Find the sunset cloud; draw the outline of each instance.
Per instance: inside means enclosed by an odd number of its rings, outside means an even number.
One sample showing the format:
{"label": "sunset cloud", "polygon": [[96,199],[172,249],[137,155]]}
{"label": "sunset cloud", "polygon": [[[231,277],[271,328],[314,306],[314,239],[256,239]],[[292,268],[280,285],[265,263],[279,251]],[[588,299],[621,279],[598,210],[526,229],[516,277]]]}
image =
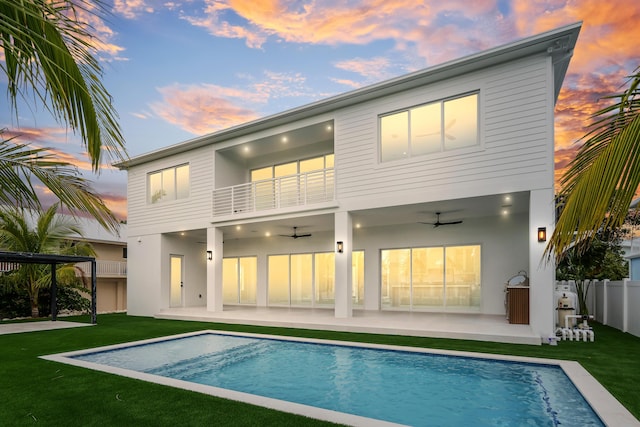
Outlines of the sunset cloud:
{"label": "sunset cloud", "polygon": [[314,96],[305,86],[306,79],[298,73],[281,73],[265,71],[259,80],[249,75],[240,76],[240,80],[245,83],[245,89],[226,87],[210,84],[189,85],[181,84],[175,84],[158,89],[163,99],[150,105],[151,111],[162,119],[191,133],[198,135],[212,132],[250,121],[266,115],[260,112],[260,108],[272,100],[283,98]]}
{"label": "sunset cloud", "polygon": [[[486,28],[477,30],[477,36],[484,35],[485,42],[475,40],[473,22],[477,22],[481,17],[496,17],[495,1],[487,0],[469,2],[464,0],[441,2],[416,2],[412,0],[365,0],[357,2],[330,1],[298,3],[290,3],[277,0],[266,0],[258,2],[251,0],[206,0],[202,13],[184,14],[183,18],[194,25],[205,28],[213,36],[244,39],[248,47],[261,48],[269,40],[293,43],[336,45],[343,44],[365,44],[379,40],[393,40],[401,50],[409,44],[417,44],[427,58],[435,49],[438,53],[434,57],[455,57],[459,49],[455,42],[465,46],[464,50],[475,49],[486,44],[490,38]],[[457,24],[448,29],[442,29],[442,20],[448,20]],[[446,38],[448,42],[441,46],[440,42]]]}
{"label": "sunset cloud", "polygon": [[176,84],[158,89],[163,98],[160,102],[152,103],[151,108],[155,114],[164,120],[196,135],[209,133],[255,119],[259,116],[257,111],[238,105],[252,99],[261,99],[258,94],[211,85],[180,85]]}
{"label": "sunset cloud", "polygon": [[79,22],[84,23],[84,25],[94,37],[87,41],[88,45],[95,51],[98,58],[104,61],[119,60],[126,60],[119,55],[126,49],[114,42],[116,35],[112,28],[108,25],[103,16],[104,14],[99,12],[94,4],[90,2],[85,2],[82,8],[76,8],[77,17]]}
{"label": "sunset cloud", "polygon": [[[67,132],[65,129],[57,127],[36,128],[30,127],[21,127],[19,128],[7,128],[2,136],[6,139],[11,139],[11,142],[18,144],[25,144],[34,149],[45,149],[48,154],[52,156],[57,160],[63,161],[77,168],[80,172],[87,173],[92,172],[92,164],[88,157],[86,152],[82,151],[81,143],[79,138]],[[109,164],[104,164],[100,166],[102,170],[110,170],[115,169]]]}
{"label": "sunset cloud", "polygon": [[356,73],[366,78],[366,80],[377,81],[387,79],[393,76],[393,74],[390,70],[392,66],[389,59],[385,57],[377,57],[368,59],[362,58],[354,58],[349,60],[345,60],[334,63],[334,66],[339,69],[351,72]]}
{"label": "sunset cloud", "polygon": [[153,13],[155,9],[151,6],[144,0],[114,0],[114,4],[113,8],[114,12],[119,14],[128,19],[134,19],[138,17],[143,13]]}

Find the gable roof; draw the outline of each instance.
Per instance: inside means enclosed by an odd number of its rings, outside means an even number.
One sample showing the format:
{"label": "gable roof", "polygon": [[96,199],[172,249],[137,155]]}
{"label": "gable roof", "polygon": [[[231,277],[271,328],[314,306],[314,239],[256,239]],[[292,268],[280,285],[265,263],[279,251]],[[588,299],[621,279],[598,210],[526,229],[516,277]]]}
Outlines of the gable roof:
{"label": "gable roof", "polygon": [[113,165],[121,169],[125,169],[193,149],[249,134],[284,124],[322,114],[388,95],[472,72],[502,63],[538,54],[545,53],[551,56],[554,70],[554,93],[556,102],[583,22],[578,22],[533,36],[424,69],[331,97],[202,136],[134,157]]}

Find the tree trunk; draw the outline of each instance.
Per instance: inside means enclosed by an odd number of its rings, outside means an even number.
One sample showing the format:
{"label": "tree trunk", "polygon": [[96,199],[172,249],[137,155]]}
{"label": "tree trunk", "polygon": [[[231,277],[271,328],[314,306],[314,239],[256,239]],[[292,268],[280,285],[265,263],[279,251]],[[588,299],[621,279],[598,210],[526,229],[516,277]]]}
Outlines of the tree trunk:
{"label": "tree trunk", "polygon": [[30,298],[31,302],[31,317],[34,318],[38,318],[39,316],[39,310],[37,298]]}

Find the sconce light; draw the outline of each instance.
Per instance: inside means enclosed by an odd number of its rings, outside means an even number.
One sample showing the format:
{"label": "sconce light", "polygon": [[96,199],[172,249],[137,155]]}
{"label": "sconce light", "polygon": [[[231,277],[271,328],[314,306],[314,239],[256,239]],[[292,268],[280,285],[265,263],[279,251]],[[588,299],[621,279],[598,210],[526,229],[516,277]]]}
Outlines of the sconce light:
{"label": "sconce light", "polygon": [[538,238],[538,242],[545,242],[547,238],[546,229],[546,227],[539,227],[538,230],[537,234]]}
{"label": "sconce light", "polygon": [[206,251],[207,255],[207,258],[209,261],[213,259],[213,252],[209,250]]}
{"label": "sconce light", "polygon": [[338,241],[337,244],[337,252],[339,253],[343,253],[344,246],[342,241]]}

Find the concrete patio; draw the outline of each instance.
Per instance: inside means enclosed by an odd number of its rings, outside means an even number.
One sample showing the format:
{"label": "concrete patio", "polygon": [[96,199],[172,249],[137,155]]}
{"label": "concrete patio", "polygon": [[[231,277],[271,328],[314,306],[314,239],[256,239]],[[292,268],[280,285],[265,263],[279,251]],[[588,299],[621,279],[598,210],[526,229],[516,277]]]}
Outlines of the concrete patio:
{"label": "concrete patio", "polygon": [[496,315],[386,311],[374,311],[354,310],[352,318],[335,318],[333,309],[287,308],[273,308],[237,306],[225,306],[222,312],[209,312],[204,307],[172,308],[162,310],[153,317],[163,319],[184,320],[283,327],[322,330],[444,338],[537,345],[541,344],[541,337],[535,335],[529,325],[509,324],[504,316]]}

